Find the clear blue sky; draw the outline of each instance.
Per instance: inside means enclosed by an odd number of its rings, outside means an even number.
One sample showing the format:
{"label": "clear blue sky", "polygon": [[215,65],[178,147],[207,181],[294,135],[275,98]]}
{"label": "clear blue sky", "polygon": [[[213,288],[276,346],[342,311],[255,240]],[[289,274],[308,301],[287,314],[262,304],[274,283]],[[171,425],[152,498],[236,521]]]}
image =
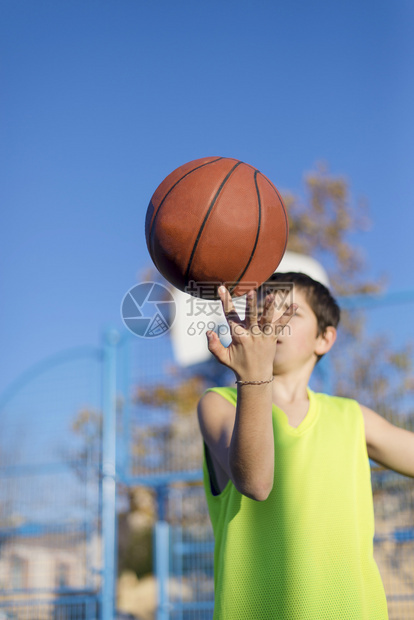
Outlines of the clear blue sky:
{"label": "clear blue sky", "polygon": [[1,356],[0,391],[31,364],[70,346],[99,343],[102,330],[107,324],[123,329],[119,312],[123,296],[150,262],[144,239],[144,213],[154,189],[170,171],[189,160],[209,155],[232,156],[253,164],[270,177],[281,190],[301,191],[303,174],[319,160],[327,161],[333,173],[348,176],[354,195],[367,198],[374,227],[355,240],[363,246],[371,275],[389,274],[389,291],[413,288],[414,162],[414,5],[411,0],[316,2],[153,0],[2,0],[0,8],[0,236]]}

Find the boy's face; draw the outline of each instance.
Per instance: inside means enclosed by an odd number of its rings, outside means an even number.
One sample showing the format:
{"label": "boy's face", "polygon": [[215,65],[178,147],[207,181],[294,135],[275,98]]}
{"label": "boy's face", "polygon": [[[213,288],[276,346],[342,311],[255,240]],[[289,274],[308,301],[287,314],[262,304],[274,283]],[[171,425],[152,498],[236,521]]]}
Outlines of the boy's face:
{"label": "boy's face", "polygon": [[[282,331],[278,331],[277,347],[274,360],[274,370],[276,373],[297,369],[305,365],[315,365],[317,358],[316,350],[321,338],[317,336],[318,328],[316,316],[306,300],[306,296],[302,290],[293,287],[292,294],[288,295],[285,301],[278,300],[278,294],[275,300],[276,309],[274,317],[274,322],[282,315],[292,302],[298,305],[296,313],[290,320],[287,326]],[[258,315],[260,316],[263,306],[258,299]]]}

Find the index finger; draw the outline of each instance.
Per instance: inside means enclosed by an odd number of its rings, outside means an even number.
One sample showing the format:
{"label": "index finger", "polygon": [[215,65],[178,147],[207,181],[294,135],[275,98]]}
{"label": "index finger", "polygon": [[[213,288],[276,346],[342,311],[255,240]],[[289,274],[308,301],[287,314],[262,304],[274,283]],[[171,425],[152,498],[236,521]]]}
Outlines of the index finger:
{"label": "index finger", "polygon": [[224,285],[222,285],[218,288],[218,292],[222,303],[223,311],[227,320],[231,320],[236,323],[241,323],[241,320],[234,306],[230,293]]}

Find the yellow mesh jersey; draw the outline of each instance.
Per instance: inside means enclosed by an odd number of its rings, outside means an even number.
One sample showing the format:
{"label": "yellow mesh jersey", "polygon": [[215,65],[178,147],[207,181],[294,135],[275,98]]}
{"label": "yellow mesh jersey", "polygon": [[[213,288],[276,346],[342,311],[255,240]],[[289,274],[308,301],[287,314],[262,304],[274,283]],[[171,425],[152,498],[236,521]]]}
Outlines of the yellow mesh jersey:
{"label": "yellow mesh jersey", "polygon": [[[379,572],[373,557],[374,520],[370,470],[365,438],[363,417],[358,403],[352,400],[316,393],[308,389],[310,403],[307,415],[297,428],[290,427],[284,412],[273,405],[273,423],[275,439],[275,476],[273,489],[267,500],[259,503],[238,493],[231,480],[219,495],[213,495],[206,459],[204,459],[204,485],[215,538],[215,620],[384,620],[388,618],[385,594]],[[237,397],[236,387],[213,389],[235,405]]]}

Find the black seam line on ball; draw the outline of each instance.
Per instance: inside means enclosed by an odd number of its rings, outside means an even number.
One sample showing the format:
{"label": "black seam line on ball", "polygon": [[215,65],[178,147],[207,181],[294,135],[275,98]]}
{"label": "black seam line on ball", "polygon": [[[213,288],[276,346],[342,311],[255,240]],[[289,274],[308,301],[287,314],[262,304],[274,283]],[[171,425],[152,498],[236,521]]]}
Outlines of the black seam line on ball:
{"label": "black seam line on ball", "polygon": [[202,223],[198,233],[197,237],[193,246],[192,252],[186,269],[185,278],[186,286],[188,286],[188,279],[191,266],[195,253],[197,247],[202,234],[203,230],[211,212],[224,186],[234,171],[242,162],[238,161],[234,167],[230,170],[222,182],[213,199],[210,205]]}
{"label": "black seam line on ball", "polygon": [[[259,173],[263,179],[267,182],[276,194],[279,200],[284,216],[285,219],[285,223],[287,234],[289,230],[289,226],[288,219],[286,209],[281,196],[278,190],[277,189],[269,179],[261,173],[259,171]],[[288,233],[286,236],[285,245],[282,254],[282,258],[284,254],[285,253],[288,241]]]}
{"label": "black seam line on ball", "polygon": [[[149,233],[150,243],[152,249],[152,240],[153,232],[155,228],[155,223],[162,206],[168,196],[175,187],[185,178],[192,173],[201,168],[216,162],[224,158],[219,156],[218,158],[200,165],[193,169],[189,171],[177,180],[174,184],[168,191],[163,198],[158,207],[157,211],[154,216]],[[151,199],[150,203],[153,200]]]}
{"label": "black seam line on ball", "polygon": [[252,260],[256,250],[260,233],[261,225],[261,199],[259,190],[257,182],[257,174],[260,172],[257,170],[255,170],[254,177],[254,181],[257,195],[258,205],[258,221],[256,237],[252,251],[247,263],[243,271],[233,286],[229,290],[230,294],[233,292],[246,272]]}

